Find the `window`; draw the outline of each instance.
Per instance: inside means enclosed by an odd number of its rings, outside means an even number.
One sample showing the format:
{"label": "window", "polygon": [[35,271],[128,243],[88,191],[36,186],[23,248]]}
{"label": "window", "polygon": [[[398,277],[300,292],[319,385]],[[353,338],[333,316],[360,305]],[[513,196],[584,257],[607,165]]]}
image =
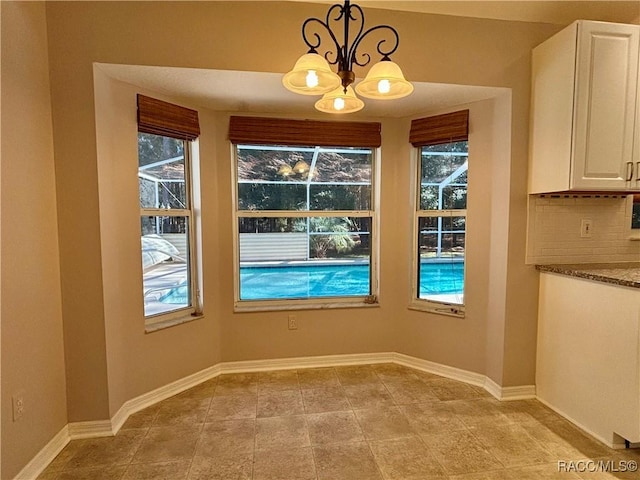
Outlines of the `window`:
{"label": "window", "polygon": [[414,262],[414,275],[412,307],[444,314],[464,316],[464,293],[468,160],[468,111],[417,120],[412,125],[412,142],[417,148],[417,181],[415,205]]}
{"label": "window", "polygon": [[323,303],[374,303],[376,290],[375,263],[375,149],[359,147],[313,147],[241,144],[236,146],[236,205],[238,272],[237,301],[248,307],[250,301],[261,308],[291,306],[293,300],[302,306]]}
{"label": "window", "polygon": [[632,216],[631,229],[640,229],[640,194],[634,194],[632,202]]}
{"label": "window", "polygon": [[191,155],[193,135],[182,134],[174,128],[167,129],[166,121],[159,129],[157,124],[152,128],[145,127],[143,118],[155,104],[162,108],[152,113],[161,120],[166,119],[167,112],[178,113],[194,111],[139,95],[138,170],[142,267],[144,272],[142,278],[144,313],[147,327],[157,327],[200,311],[195,271],[195,228],[191,182]]}

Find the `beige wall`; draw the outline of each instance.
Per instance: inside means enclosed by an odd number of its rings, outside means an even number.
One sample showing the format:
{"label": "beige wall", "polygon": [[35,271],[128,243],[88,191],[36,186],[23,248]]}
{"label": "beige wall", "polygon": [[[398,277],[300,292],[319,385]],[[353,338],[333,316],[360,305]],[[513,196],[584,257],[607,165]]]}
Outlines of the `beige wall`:
{"label": "beige wall", "polygon": [[[536,273],[524,264],[524,231],[530,48],[554,33],[557,27],[371,10],[367,22],[393,24],[401,32],[402,46],[395,57],[411,80],[509,87],[512,91],[512,117],[497,109],[495,137],[511,130],[511,159],[502,148],[490,167],[498,177],[492,178],[491,215],[491,231],[478,234],[497,243],[477,243],[490,247],[495,263],[491,263],[488,295],[476,294],[477,304],[470,306],[468,319],[460,320],[407,311],[410,213],[406,213],[406,187],[409,180],[410,149],[404,144],[408,122],[384,120],[381,292],[382,307],[368,310],[307,311],[299,314],[300,330],[287,332],[285,313],[232,313],[231,264],[232,244],[229,147],[226,141],[226,115],[203,111],[201,146],[204,185],[203,202],[206,316],[200,327],[193,323],[144,337],[140,332],[139,305],[113,307],[127,290],[111,283],[118,277],[111,253],[120,238],[107,230],[116,212],[108,201],[102,174],[105,164],[96,155],[93,62],[119,63],[280,72],[287,70],[301,48],[289,39],[299,37],[300,19],[319,14],[316,5],[242,2],[234,3],[137,3],[53,2],[47,5],[51,66],[61,252],[70,420],[104,419],[132,394],[164,383],[202,364],[203,358],[233,360],[389,350],[397,350],[458,367],[487,372],[499,383],[515,384],[532,383],[535,346]],[[147,365],[171,365],[175,358],[164,351],[186,343],[192,346],[193,361],[160,375],[150,374]],[[210,335],[207,346],[200,343],[202,328]],[[118,254],[120,270],[131,258]],[[84,221],[80,239],[75,227],[79,218]],[[125,357],[129,363],[125,376],[110,372],[124,371]],[[513,352],[508,363],[502,358],[503,352]],[[148,345],[136,354],[126,353],[142,345]],[[471,300],[479,288],[470,283]],[[92,391],[92,402],[85,400],[86,390]],[[507,285],[509,276],[518,281],[513,287]],[[496,358],[490,371],[483,365]],[[115,178],[126,170],[109,172]],[[517,305],[534,306],[525,311]],[[495,342],[486,336],[494,331]]]}
{"label": "beige wall", "polygon": [[[143,90],[108,78],[96,67],[94,76],[100,225],[102,260],[102,274],[109,396],[109,418],[114,415],[125,401],[220,362],[220,338],[215,305],[214,289],[204,288],[205,318],[145,335],[142,290],[142,268],[140,258],[140,224],[137,167],[138,163],[137,152],[136,93],[151,94]],[[203,208],[202,238],[209,239],[217,235],[211,203]],[[207,272],[217,272],[215,251],[208,244],[200,258],[207,267],[205,280],[212,278]],[[216,163],[209,161],[202,167],[202,175],[209,177]],[[203,158],[211,159],[208,142],[203,141]],[[203,121],[203,139],[208,132]],[[203,186],[212,185],[214,180],[208,180]]]}
{"label": "beige wall", "polygon": [[[60,283],[59,253],[57,237],[53,144],[49,87],[45,6],[39,2],[2,3],[2,93],[2,184],[1,191],[2,239],[2,287],[1,291],[2,345],[1,349],[2,427],[2,478],[12,478],[67,423]],[[24,391],[25,413],[20,421],[12,422],[12,394]]]}
{"label": "beige wall", "polygon": [[[126,400],[220,361],[347,353],[395,351],[486,374],[504,386],[534,383],[537,274],[525,264],[526,178],[530,49],[560,29],[554,26],[370,10],[367,24],[391,23],[400,31],[401,45],[394,59],[402,65],[408,78],[415,81],[493,86],[511,88],[511,95],[471,105],[472,152],[479,158],[470,170],[468,318],[458,319],[408,310],[411,245],[411,212],[406,209],[412,180],[412,151],[406,140],[410,120],[383,120],[381,236],[381,304],[380,308],[299,312],[299,331],[286,330],[286,313],[233,313],[230,148],[226,140],[228,114],[200,109],[203,255],[205,318],[145,336],[139,290],[137,213],[120,209],[135,198],[135,89],[94,73],[94,62],[276,72],[286,71],[303,49],[299,40],[301,19],[324,14],[324,5],[269,2],[46,2],[46,21],[41,4],[2,4],[3,66],[20,52],[21,68],[14,71],[12,89],[2,88],[3,116],[18,118],[9,126],[3,121],[3,137],[11,127],[15,141],[3,146],[2,191],[3,345],[3,474],[12,475],[66,422],[63,399],[66,372],[68,421],[108,419]],[[47,414],[33,405],[38,427],[28,433],[7,422],[8,394],[28,380],[27,391],[46,401]],[[23,130],[44,124],[24,155]],[[5,149],[20,153],[20,161],[5,167]],[[64,318],[65,371],[62,364],[60,320]],[[51,112],[46,74],[48,42]],[[27,181],[37,182],[37,190],[23,188]],[[32,345],[43,343],[34,360]],[[29,302],[34,292],[44,303]],[[55,191],[53,183],[53,150],[55,154]]]}

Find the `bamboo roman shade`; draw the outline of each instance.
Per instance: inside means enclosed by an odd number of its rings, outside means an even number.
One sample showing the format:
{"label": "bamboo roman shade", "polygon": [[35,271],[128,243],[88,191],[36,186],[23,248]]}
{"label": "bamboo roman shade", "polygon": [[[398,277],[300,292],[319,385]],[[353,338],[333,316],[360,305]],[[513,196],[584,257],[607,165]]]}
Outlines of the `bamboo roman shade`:
{"label": "bamboo roman shade", "polygon": [[411,124],[410,136],[409,140],[413,145],[417,147],[442,144],[468,140],[468,131],[469,109],[457,112],[413,120]]}
{"label": "bamboo roman shade", "polygon": [[199,120],[197,111],[166,102],[139,94],[137,95],[138,113],[138,132],[147,133],[159,135],[191,141],[196,139],[200,134]]}
{"label": "bamboo roman shade", "polygon": [[379,147],[381,144],[381,124],[370,122],[341,122],[306,120],[295,120],[276,118],[232,116],[230,120],[229,133],[229,140],[235,144],[313,146]]}

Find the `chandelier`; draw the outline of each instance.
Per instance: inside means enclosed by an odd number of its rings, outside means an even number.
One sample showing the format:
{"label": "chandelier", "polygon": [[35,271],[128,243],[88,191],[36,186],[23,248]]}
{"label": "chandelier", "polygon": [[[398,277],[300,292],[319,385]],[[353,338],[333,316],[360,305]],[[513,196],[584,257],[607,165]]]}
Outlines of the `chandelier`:
{"label": "chandelier", "polygon": [[[324,95],[314,104],[317,110],[329,113],[351,113],[359,111],[364,107],[364,102],[355,95],[373,99],[395,99],[405,97],[413,92],[413,85],[405,79],[399,66],[388,57],[397,50],[399,39],[397,31],[389,25],[379,25],[364,30],[364,14],[361,7],[346,0],[343,5],[335,4],[328,9],[325,21],[317,18],[309,18],[302,24],[302,38],[310,50],[298,59],[292,70],[283,76],[283,85],[292,92],[305,95]],[[367,53],[360,53],[358,49],[363,39],[373,32],[382,33],[383,38],[377,43],[377,51],[382,57],[380,61],[372,66],[364,80],[355,85],[355,89],[351,86],[355,80],[354,65],[364,67],[370,63],[372,57]],[[323,57],[317,51],[321,44],[321,33],[326,33],[333,43]],[[330,22],[339,23],[342,21],[344,44],[340,44],[338,38],[330,26]],[[352,21],[357,34],[350,44],[349,37]],[[332,71],[330,65],[337,65],[337,73]]]}

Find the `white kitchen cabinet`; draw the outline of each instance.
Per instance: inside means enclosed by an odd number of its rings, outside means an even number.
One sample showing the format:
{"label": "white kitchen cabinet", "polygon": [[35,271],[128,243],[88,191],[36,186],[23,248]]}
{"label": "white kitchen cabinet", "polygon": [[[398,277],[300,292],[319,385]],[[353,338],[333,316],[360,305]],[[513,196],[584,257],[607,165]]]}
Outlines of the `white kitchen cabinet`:
{"label": "white kitchen cabinet", "polygon": [[638,106],[638,69],[640,50],[640,26],[578,20],[535,48],[532,57],[532,89],[529,174],[529,193],[542,193],[566,191],[640,191],[640,127],[635,124]]}
{"label": "white kitchen cabinet", "polygon": [[631,442],[640,442],[640,288],[624,287],[551,273],[541,273],[540,280],[536,381],[536,391],[539,399],[594,436],[611,446],[625,439]]}

